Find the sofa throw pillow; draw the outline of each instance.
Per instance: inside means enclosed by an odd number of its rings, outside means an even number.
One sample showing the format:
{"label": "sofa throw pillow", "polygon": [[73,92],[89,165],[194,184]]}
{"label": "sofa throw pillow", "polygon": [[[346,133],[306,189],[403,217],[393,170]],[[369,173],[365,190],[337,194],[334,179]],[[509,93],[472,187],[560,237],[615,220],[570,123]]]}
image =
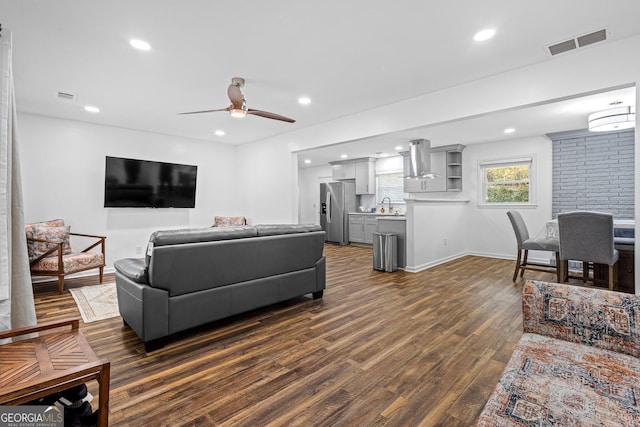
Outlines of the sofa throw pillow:
{"label": "sofa throw pillow", "polygon": [[226,227],[239,226],[246,225],[246,220],[244,216],[228,217],[214,216],[214,227]]}
{"label": "sofa throw pillow", "polygon": [[[64,227],[65,225],[63,219],[55,219],[53,220],[45,221],[37,223],[27,224],[25,226],[25,230],[27,239],[31,239],[35,238],[35,232],[36,228],[41,227]],[[33,252],[37,242],[27,241],[28,256],[30,260],[37,258]],[[68,235],[70,227],[66,227],[67,235],[63,244],[63,253],[66,254],[71,253],[71,249],[69,240]]]}
{"label": "sofa throw pillow", "polygon": [[[34,231],[34,238],[48,241],[52,243],[38,241],[32,242],[32,259],[37,258],[56,246],[56,243],[63,242],[63,255],[71,253],[71,248],[69,242],[69,231],[68,227],[61,226],[63,227],[36,227]],[[52,253],[50,256],[58,255],[56,253]]]}

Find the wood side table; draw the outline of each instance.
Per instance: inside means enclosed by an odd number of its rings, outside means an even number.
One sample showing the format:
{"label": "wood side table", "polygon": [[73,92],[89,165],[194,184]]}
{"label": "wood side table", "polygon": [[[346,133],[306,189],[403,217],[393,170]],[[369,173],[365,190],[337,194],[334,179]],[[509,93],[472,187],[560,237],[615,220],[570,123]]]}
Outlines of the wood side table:
{"label": "wood side table", "polygon": [[15,405],[24,403],[94,380],[99,383],[99,392],[98,425],[102,427],[108,427],[109,380],[110,376],[110,362],[106,359],[99,359],[95,354],[83,335],[79,330],[79,319],[75,318],[0,332],[0,339],[15,337],[63,327],[70,326],[72,330],[43,334],[36,338],[31,338],[0,345],[0,404]]}

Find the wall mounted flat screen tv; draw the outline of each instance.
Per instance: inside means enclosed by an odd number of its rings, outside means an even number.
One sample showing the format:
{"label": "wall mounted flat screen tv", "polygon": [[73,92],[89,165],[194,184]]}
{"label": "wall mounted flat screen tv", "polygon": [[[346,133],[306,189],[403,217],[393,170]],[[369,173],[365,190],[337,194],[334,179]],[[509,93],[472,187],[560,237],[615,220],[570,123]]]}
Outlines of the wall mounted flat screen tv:
{"label": "wall mounted flat screen tv", "polygon": [[197,166],[124,158],[106,156],[105,175],[105,188],[104,207],[136,207],[159,208],[195,208]]}

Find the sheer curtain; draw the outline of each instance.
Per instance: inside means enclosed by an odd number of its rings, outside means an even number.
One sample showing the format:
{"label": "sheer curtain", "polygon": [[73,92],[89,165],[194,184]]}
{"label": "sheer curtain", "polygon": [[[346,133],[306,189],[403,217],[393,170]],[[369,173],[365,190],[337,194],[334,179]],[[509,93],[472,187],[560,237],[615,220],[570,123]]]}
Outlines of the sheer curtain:
{"label": "sheer curtain", "polygon": [[16,116],[12,69],[12,52],[11,33],[0,33],[0,230],[0,330],[37,324],[27,253],[23,211],[22,190],[18,149]]}

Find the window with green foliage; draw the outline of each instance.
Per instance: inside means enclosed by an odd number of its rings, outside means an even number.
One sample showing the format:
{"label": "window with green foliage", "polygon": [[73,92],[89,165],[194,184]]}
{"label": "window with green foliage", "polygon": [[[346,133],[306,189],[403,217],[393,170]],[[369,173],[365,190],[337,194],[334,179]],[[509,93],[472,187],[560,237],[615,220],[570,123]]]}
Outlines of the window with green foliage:
{"label": "window with green foliage", "polygon": [[532,169],[532,158],[518,159],[488,162],[481,162],[480,164],[482,187],[482,193],[480,203],[485,205],[494,204],[529,204],[533,203],[532,196],[531,173]]}

